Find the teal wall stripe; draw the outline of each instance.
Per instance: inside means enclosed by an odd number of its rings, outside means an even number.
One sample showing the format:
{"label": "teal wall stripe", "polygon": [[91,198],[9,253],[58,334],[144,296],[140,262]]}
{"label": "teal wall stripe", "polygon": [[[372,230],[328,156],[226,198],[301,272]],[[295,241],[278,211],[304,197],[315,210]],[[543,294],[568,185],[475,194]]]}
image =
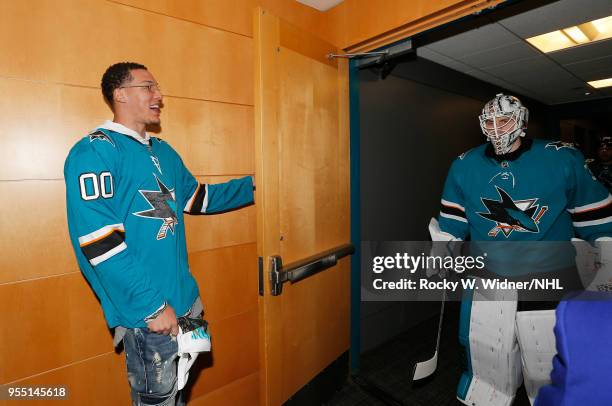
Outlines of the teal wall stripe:
{"label": "teal wall stripe", "polygon": [[355,375],[359,372],[361,345],[361,334],[360,330],[361,320],[361,272],[360,268],[361,258],[361,227],[360,216],[361,212],[360,199],[360,117],[359,88],[359,72],[355,60],[350,60],[349,65],[350,133],[350,187],[351,213],[350,217],[351,229],[351,241],[355,248],[355,252],[351,260],[351,331],[350,354],[350,364],[351,374]]}
{"label": "teal wall stripe", "polygon": [[463,354],[464,358],[464,370],[462,373],[457,389],[457,395],[460,399],[465,400],[470,385],[473,377],[473,372],[471,362],[469,335],[471,312],[474,291],[471,289],[465,289],[461,304],[459,326],[459,341],[464,350]]}

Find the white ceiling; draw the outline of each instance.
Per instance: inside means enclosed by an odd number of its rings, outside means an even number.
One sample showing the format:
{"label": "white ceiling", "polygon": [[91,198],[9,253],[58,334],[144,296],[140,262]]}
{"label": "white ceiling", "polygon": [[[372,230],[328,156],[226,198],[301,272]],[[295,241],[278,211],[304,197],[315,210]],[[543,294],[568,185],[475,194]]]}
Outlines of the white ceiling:
{"label": "white ceiling", "polygon": [[320,11],[326,11],[330,9],[343,2],[343,0],[295,0],[298,2],[316,9]]}
{"label": "white ceiling", "polygon": [[[592,20],[612,15],[612,0],[561,0],[514,16],[499,20],[472,30],[417,48],[417,55],[474,77],[535,99],[547,104],[557,104],[612,96],[612,88],[593,90],[585,81],[612,77],[612,40],[605,40],[552,53],[544,54],[531,46],[523,39]],[[592,92],[587,96],[584,92]]]}

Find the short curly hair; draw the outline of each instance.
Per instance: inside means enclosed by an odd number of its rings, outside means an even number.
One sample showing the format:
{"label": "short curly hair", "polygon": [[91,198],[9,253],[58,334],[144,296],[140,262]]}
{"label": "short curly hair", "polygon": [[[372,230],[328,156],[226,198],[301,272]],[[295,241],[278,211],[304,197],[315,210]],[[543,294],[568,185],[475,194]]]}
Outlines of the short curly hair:
{"label": "short curly hair", "polygon": [[113,108],[113,94],[114,90],[120,87],[124,84],[131,81],[133,78],[131,74],[131,70],[141,69],[148,70],[145,66],[141,64],[133,62],[119,62],[121,63],[116,63],[107,68],[102,77],[101,84],[102,93],[107,103]]}

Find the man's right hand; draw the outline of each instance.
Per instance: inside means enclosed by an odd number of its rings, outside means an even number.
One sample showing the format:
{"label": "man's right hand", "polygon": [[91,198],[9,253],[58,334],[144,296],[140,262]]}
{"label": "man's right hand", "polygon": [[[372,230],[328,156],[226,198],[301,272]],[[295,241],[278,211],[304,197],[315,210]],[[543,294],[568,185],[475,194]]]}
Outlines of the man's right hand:
{"label": "man's right hand", "polygon": [[173,309],[170,305],[166,305],[168,306],[154,319],[147,323],[148,327],[150,331],[156,333],[166,335],[170,334],[174,336],[178,335],[178,325],[176,315]]}

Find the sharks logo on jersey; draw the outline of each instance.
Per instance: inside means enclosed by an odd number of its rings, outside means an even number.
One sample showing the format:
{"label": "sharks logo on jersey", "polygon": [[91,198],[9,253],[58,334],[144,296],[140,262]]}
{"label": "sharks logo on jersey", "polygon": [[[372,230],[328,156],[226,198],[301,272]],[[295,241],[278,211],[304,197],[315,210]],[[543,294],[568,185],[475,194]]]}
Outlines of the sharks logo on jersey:
{"label": "sharks logo on jersey", "polygon": [[506,238],[510,236],[513,231],[520,232],[528,232],[535,233],[539,232],[538,223],[549,207],[536,204],[539,198],[534,198],[522,200],[513,200],[507,192],[496,185],[496,187],[500,200],[494,200],[480,197],[488,212],[477,212],[478,215],[486,219],[493,221],[496,225],[487,233],[491,237],[495,237],[501,231]]}
{"label": "sharks logo on jersey", "polygon": [[554,148],[557,150],[559,150],[563,148],[576,149],[573,143],[571,143],[560,141],[556,141],[554,142],[550,142],[546,144],[545,148]]}
{"label": "sharks logo on jersey", "polygon": [[90,142],[93,142],[97,140],[109,142],[114,148],[116,146],[115,145],[111,138],[103,132],[98,130],[90,134],[89,137]]}
{"label": "sharks logo on jersey", "polygon": [[178,222],[176,213],[177,207],[174,193],[174,189],[170,189],[154,174],[159,190],[155,191],[145,190],[139,190],[140,193],[151,207],[151,209],[133,213],[136,216],[161,220],[162,224],[157,234],[156,240],[160,240],[166,237],[168,230],[174,234],[174,229]]}

